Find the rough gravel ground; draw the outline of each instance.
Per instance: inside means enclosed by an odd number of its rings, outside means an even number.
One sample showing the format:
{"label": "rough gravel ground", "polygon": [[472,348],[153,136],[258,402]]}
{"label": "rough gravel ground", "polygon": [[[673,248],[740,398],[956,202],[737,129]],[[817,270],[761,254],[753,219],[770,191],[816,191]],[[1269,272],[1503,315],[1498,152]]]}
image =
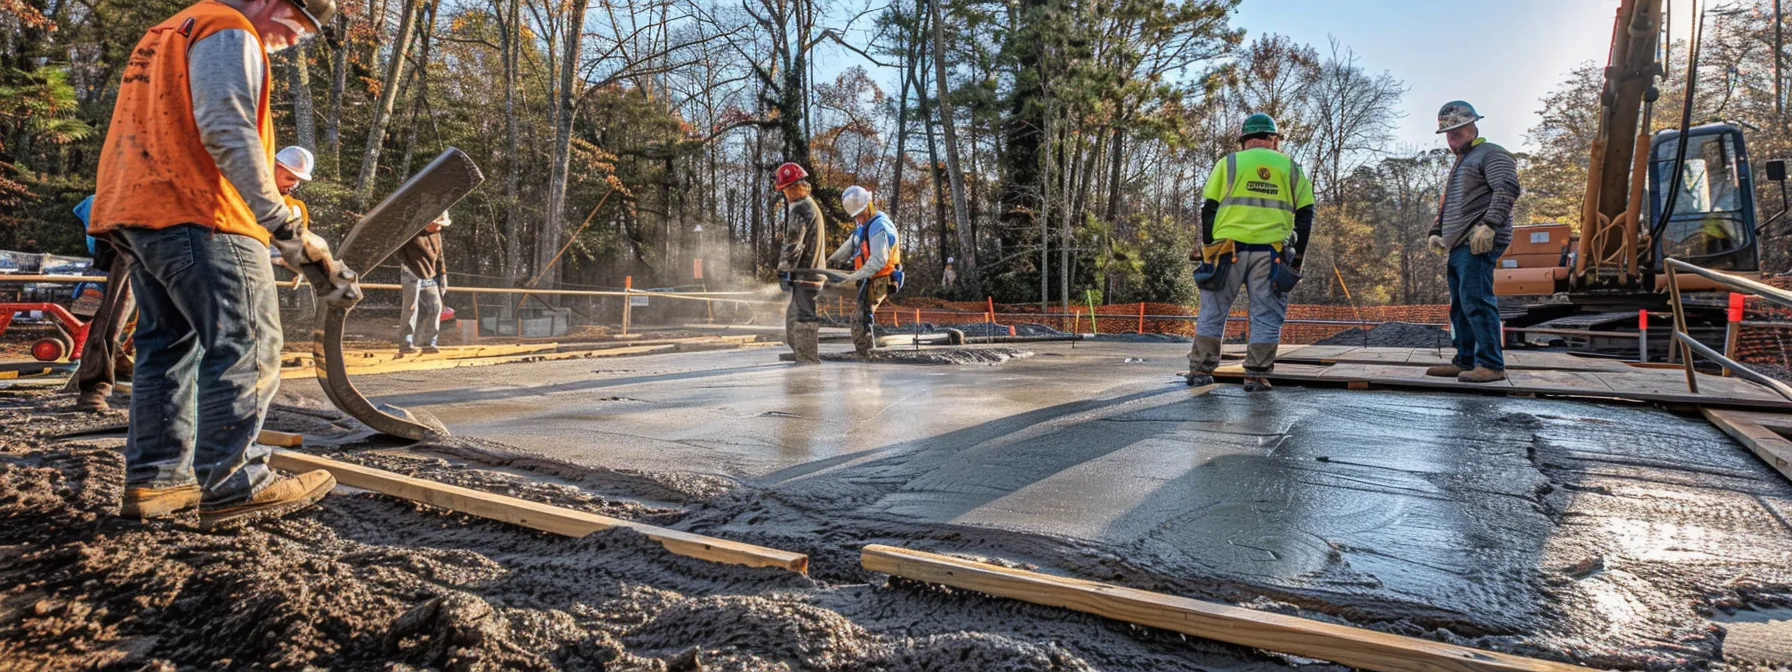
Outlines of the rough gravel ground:
{"label": "rough gravel ground", "polygon": [[[308,511],[221,536],[197,533],[189,517],[143,524],[116,519],[123,467],[117,437],[50,438],[61,433],[121,421],[122,411],[98,417],[71,413],[69,396],[0,389],[0,670],[251,668],[519,670],[1114,670],[1279,669],[1282,658],[1054,610],[886,580],[824,581],[777,570],[728,566],[677,556],[633,532],[613,531],[578,539],[558,537],[343,488]],[[444,459],[372,452],[339,457],[443,480],[637,520],[673,525],[684,513],[676,506],[593,496],[572,479],[525,479],[503,471],[474,470]],[[584,477],[695,506],[718,494],[713,483],[587,473]],[[283,425],[305,415],[287,407],[274,418]]]}
{"label": "rough gravel ground", "polygon": [[1314,345],[1342,345],[1372,347],[1446,347],[1450,345],[1450,334],[1442,328],[1399,322],[1387,322],[1369,329],[1351,328],[1315,342]]}
{"label": "rough gravel ground", "polygon": [[[1720,630],[1699,617],[1741,608],[1792,606],[1785,568],[1738,574],[1735,569],[1781,547],[1787,522],[1745,515],[1749,498],[1787,504],[1782,484],[1760,484],[1729,468],[1683,475],[1697,483],[1638,487],[1626,478],[1659,479],[1673,448],[1647,449],[1642,456],[1595,455],[1555,445],[1546,418],[1509,418],[1539,427],[1532,455],[1551,484],[1535,503],[1557,527],[1548,556],[1580,559],[1518,577],[1545,596],[1551,631],[1536,639],[1516,633],[1476,633],[1469,622],[1385,619],[1388,605],[1325,602],[1310,595],[1273,595],[1189,574],[1166,577],[1102,551],[1051,539],[953,527],[921,529],[891,521],[880,526],[802,515],[798,501],[718,477],[617,472],[565,464],[476,441],[384,448],[334,410],[283,395],[270,428],[306,432],[330,456],[437,480],[615,516],[701,531],[728,527],[739,540],[810,552],[814,576],[715,564],[674,555],[633,532],[613,531],[572,540],[344,488],[306,512],[220,536],[197,533],[190,517],[143,525],[114,518],[122,485],[121,439],[100,434],[54,441],[56,434],[124,421],[122,411],[96,417],[69,412],[70,396],[0,388],[0,670],[148,669],[743,670],[1332,670],[1341,668],[1071,613],[883,577],[857,568],[856,549],[865,542],[1001,548],[1054,559],[1054,570],[1170,592],[1233,599],[1256,609],[1370,623],[1377,628],[1560,658],[1565,650],[1606,667],[1655,670],[1773,670],[1784,666],[1713,662]],[[1719,524],[1760,528],[1749,558],[1719,558],[1696,535]],[[1662,533],[1610,527],[1689,520],[1688,506],[1714,522],[1686,526],[1683,541],[1662,549],[1625,549],[1624,542]],[[1697,494],[1710,478],[1731,484],[1738,499],[1718,508]]]}

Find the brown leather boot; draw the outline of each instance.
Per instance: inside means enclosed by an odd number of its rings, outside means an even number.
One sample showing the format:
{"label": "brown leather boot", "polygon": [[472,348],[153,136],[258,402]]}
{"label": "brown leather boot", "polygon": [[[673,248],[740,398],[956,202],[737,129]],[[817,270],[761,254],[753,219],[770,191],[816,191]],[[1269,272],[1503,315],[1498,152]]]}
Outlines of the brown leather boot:
{"label": "brown leather boot", "polygon": [[1427,368],[1425,373],[1427,376],[1440,377],[1456,377],[1465,372],[1463,368],[1452,363],[1435,366]]}
{"label": "brown leather boot", "polygon": [[1458,382],[1473,383],[1487,383],[1505,380],[1506,376],[1503,370],[1495,370],[1478,366],[1471,371],[1464,372],[1457,376]]}
{"label": "brown leather boot", "polygon": [[279,478],[246,501],[214,507],[201,505],[199,525],[202,531],[212,531],[234,527],[261,519],[283,516],[305,508],[322,498],[336,485],[336,479],[326,470],[314,470],[298,475]]}
{"label": "brown leather boot", "polygon": [[1267,378],[1261,377],[1245,377],[1243,387],[1246,392],[1264,392],[1273,390],[1273,386]]}
{"label": "brown leather boot", "polygon": [[102,413],[111,410],[107,400],[108,394],[97,391],[88,391],[80,394],[77,398],[74,408],[78,411],[92,413]]}
{"label": "brown leather boot", "polygon": [[119,515],[124,518],[140,520],[154,518],[166,517],[198,505],[200,498],[200,487],[196,484],[161,488],[138,486],[127,486],[124,493]]}

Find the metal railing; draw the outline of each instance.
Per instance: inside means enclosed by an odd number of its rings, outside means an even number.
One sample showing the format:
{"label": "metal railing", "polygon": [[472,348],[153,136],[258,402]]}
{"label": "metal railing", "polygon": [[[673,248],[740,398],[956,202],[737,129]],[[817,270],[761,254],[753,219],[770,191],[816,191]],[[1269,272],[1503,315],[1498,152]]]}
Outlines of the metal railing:
{"label": "metal railing", "polygon": [[[1665,263],[1674,321],[1673,342],[1679,345],[1689,392],[1698,393],[1693,353],[1719,363],[1737,376],[1765,386],[1788,400],[1792,400],[1792,386],[1757,372],[1691,337],[1688,332],[1678,279],[1678,273],[1690,273],[1714,282],[1736,293],[1757,296],[1787,308],[1792,308],[1792,293],[1763,283],[1706,269],[1670,257]],[[1739,317],[1732,316],[1731,325],[1740,323]]]}

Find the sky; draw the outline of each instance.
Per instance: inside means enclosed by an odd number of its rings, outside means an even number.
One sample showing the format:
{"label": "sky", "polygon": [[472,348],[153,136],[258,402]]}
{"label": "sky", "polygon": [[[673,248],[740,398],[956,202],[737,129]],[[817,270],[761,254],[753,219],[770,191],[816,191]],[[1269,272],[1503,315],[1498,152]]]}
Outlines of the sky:
{"label": "sky", "polygon": [[[1271,32],[1313,45],[1325,54],[1331,36],[1361,55],[1360,63],[1368,72],[1387,72],[1411,86],[1404,99],[1396,146],[1443,147],[1443,140],[1435,134],[1437,109],[1445,102],[1458,99],[1469,101],[1485,119],[1479,124],[1484,137],[1512,148],[1526,147],[1523,136],[1539,120],[1540,98],[1561,83],[1567,73],[1585,61],[1606,62],[1618,0],[1507,0],[1476,2],[1425,0],[1244,0],[1232,23],[1247,30],[1246,40]],[[1672,29],[1676,40],[1685,37],[1693,0],[1672,2]]]}
{"label": "sky", "polygon": [[[1246,30],[1246,41],[1267,33],[1283,34],[1326,53],[1331,36],[1359,54],[1361,67],[1376,74],[1385,71],[1409,85],[1392,149],[1444,147],[1442,137],[1435,135],[1437,109],[1450,100],[1468,100],[1486,119],[1480,123],[1483,136],[1514,149],[1530,149],[1523,136],[1539,120],[1540,99],[1582,62],[1606,63],[1618,0],[1484,0],[1473,2],[1445,0],[1243,0],[1231,23]],[[851,65],[865,67],[892,94],[898,89],[896,68],[879,68],[842,49],[820,61],[816,77],[826,82]],[[1669,0],[1674,39],[1686,39],[1695,0]],[[851,17],[883,0],[840,0],[839,16]],[[851,33],[860,43],[867,37],[871,20],[862,18]]]}

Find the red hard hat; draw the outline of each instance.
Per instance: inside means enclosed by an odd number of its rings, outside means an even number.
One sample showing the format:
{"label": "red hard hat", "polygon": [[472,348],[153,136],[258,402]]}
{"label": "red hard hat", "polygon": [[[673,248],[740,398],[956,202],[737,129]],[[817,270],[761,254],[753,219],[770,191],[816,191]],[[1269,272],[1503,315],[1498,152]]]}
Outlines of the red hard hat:
{"label": "red hard hat", "polygon": [[810,176],[803,167],[795,163],[784,163],[775,170],[774,189],[781,190],[798,181]]}

